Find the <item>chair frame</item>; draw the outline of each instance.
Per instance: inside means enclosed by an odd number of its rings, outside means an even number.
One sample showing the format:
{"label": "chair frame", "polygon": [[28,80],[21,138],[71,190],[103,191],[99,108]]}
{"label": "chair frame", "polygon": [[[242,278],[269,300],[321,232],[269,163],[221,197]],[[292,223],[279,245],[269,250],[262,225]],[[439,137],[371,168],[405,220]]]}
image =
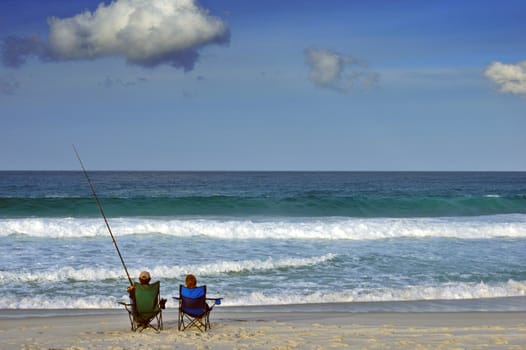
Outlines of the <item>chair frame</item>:
{"label": "chair frame", "polygon": [[[206,285],[198,287],[204,289],[204,294],[201,296],[196,298],[184,297],[181,292],[184,286],[180,284],[179,291],[179,297],[174,297],[172,298],[179,301],[178,326],[178,331],[183,331],[189,328],[194,327],[198,328],[201,332],[211,329],[210,314],[214,306],[220,304],[222,298],[206,298]],[[193,312],[189,309],[200,310],[197,312]],[[212,301],[214,302],[211,306],[208,302]]]}
{"label": "chair frame", "polygon": [[[119,304],[123,305],[128,313],[129,318],[131,326],[131,330],[135,332],[137,331],[141,332],[145,329],[150,328],[159,333],[163,328],[162,308],[160,304],[160,281],[147,285],[157,289],[157,294],[155,297],[153,306],[154,310],[151,312],[155,313],[150,317],[142,318],[136,308],[135,302],[133,300],[131,303],[119,302]],[[142,286],[138,283],[134,283],[135,289],[134,293]],[[156,323],[155,327],[152,323]]]}

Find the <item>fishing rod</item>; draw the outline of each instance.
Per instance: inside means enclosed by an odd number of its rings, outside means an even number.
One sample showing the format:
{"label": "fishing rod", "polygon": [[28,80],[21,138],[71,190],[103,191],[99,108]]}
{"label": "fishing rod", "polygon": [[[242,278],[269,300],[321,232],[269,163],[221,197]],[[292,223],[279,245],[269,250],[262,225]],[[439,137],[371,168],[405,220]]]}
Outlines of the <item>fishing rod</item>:
{"label": "fishing rod", "polygon": [[96,193],[93,185],[84,166],[82,161],[76,148],[74,145],[72,145],[75,153],[79,161],[84,174],[90,187],[104,221],[111,237],[114,245],[127,276],[131,286],[133,286],[133,282],[131,278],[120,251],[105,214],[101,203]]}

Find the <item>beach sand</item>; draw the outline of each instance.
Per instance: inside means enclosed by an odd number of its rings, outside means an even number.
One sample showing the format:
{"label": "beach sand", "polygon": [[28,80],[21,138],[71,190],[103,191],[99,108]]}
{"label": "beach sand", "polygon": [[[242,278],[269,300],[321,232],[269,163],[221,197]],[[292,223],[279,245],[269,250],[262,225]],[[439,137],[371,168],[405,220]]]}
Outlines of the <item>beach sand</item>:
{"label": "beach sand", "polygon": [[213,310],[211,318],[213,328],[204,334],[195,330],[177,331],[177,310],[168,308],[164,313],[164,330],[158,333],[148,329],[140,333],[131,332],[127,314],[122,310],[2,310],[0,318],[0,348],[5,350],[18,349],[165,349],[386,349],[526,349],[526,312],[350,312],[306,311],[276,312],[274,308],[264,308],[250,309],[221,307]]}

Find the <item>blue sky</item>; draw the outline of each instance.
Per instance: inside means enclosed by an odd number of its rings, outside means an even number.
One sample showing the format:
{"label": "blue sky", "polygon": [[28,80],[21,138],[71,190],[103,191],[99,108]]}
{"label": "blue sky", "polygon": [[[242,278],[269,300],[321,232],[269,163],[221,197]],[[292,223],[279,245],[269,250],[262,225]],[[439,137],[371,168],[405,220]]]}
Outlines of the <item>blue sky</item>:
{"label": "blue sky", "polygon": [[88,169],[114,170],[526,170],[526,1],[308,1],[117,0],[113,2],[96,0],[4,0],[0,2],[0,170],[79,170],[71,145],[75,143]]}

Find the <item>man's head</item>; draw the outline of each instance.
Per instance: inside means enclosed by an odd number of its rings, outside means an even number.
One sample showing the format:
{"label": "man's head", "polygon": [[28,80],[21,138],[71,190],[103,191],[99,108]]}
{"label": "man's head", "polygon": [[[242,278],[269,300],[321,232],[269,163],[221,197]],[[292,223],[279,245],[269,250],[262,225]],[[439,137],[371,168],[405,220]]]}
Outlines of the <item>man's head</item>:
{"label": "man's head", "polygon": [[147,271],[141,271],[139,275],[139,282],[142,284],[149,284],[151,277],[149,272]]}

